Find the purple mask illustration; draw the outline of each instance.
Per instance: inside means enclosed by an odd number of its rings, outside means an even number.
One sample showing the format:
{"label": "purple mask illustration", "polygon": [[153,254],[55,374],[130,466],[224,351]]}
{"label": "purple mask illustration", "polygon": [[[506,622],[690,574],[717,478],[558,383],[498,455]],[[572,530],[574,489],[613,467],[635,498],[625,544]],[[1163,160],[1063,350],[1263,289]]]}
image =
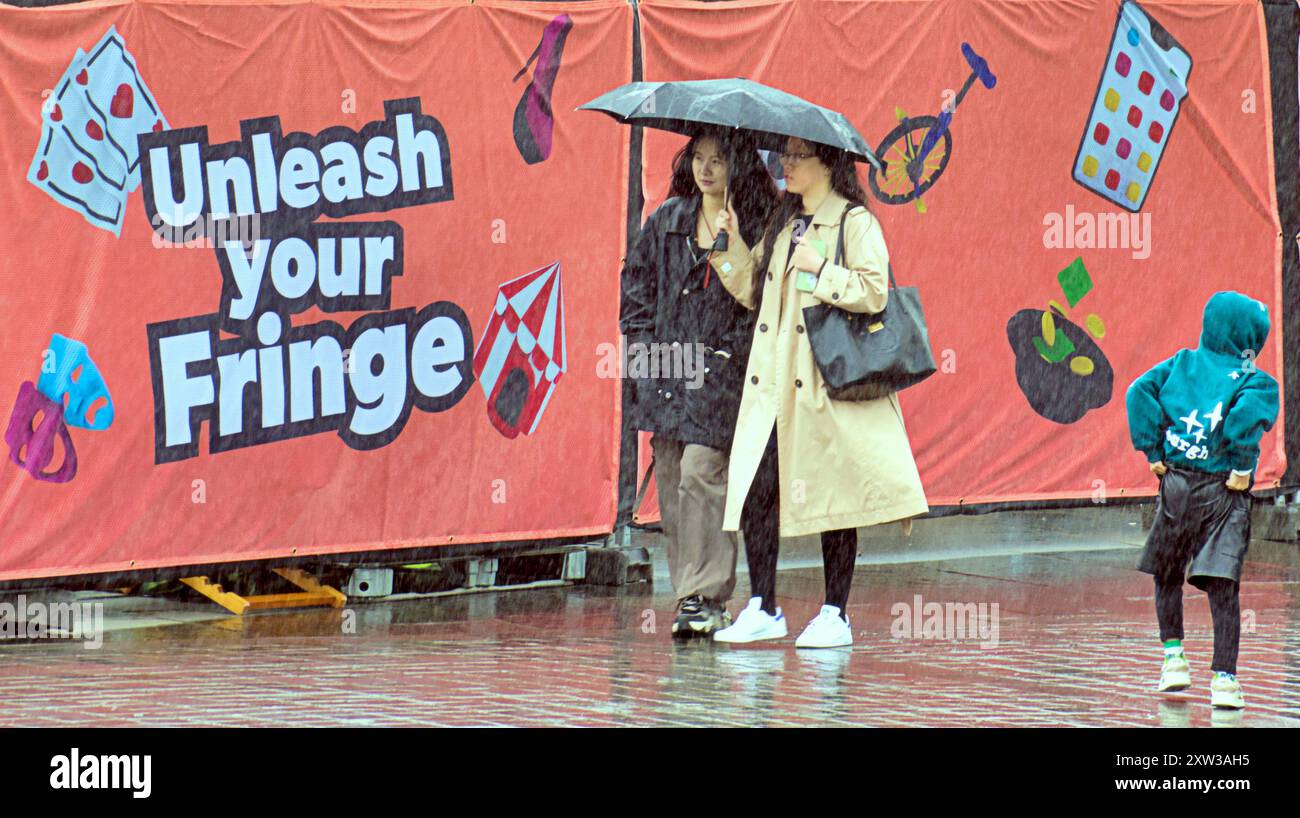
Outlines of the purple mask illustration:
{"label": "purple mask illustration", "polygon": [[[59,483],[69,482],[75,476],[77,469],[75,449],[67,427],[63,420],[63,406],[41,394],[33,383],[29,381],[22,384],[5,434],[5,442],[9,447],[11,460],[38,480]],[[65,452],[64,462],[55,472],[45,471],[53,461],[56,451],[55,438],[62,439]],[[38,424],[32,425],[38,413],[42,415]]]}

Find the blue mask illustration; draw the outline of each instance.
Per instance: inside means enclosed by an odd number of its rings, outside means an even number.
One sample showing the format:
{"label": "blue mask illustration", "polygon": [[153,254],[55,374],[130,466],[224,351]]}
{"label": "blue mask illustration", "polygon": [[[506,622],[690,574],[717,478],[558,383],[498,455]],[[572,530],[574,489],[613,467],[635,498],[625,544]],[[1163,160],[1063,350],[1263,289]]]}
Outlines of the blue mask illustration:
{"label": "blue mask illustration", "polygon": [[[68,425],[93,430],[106,430],[114,420],[114,405],[104,380],[89,355],[85,344],[55,333],[48,347],[53,356],[54,372],[42,372],[37,384],[39,391],[52,401],[62,404],[66,393],[68,399],[63,418]],[[108,402],[95,413],[93,422],[87,420],[87,412],[101,396]],[[74,380],[73,374],[79,367],[80,371]]]}

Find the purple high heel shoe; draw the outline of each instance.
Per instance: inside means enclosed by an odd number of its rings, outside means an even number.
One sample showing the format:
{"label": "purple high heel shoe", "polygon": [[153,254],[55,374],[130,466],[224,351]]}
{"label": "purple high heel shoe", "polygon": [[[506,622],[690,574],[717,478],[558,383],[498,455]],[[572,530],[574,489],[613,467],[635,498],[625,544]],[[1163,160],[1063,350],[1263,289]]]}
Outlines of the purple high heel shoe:
{"label": "purple high heel shoe", "polygon": [[555,79],[559,70],[566,38],[574,23],[568,14],[561,14],[548,23],[544,30],[541,41],[522,69],[516,74],[512,81],[517,81],[537,58],[536,69],[515,110],[513,124],[513,133],[516,146],[525,162],[529,164],[536,164],[548,158],[551,151],[554,120],[551,105],[551,95]]}

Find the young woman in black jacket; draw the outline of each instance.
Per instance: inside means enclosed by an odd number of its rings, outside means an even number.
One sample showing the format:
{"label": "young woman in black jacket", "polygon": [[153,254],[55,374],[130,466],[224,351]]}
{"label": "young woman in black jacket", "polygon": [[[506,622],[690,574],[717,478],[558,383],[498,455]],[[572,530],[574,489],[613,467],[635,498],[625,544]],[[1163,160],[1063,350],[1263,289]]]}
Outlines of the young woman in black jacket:
{"label": "young woman in black jacket", "polygon": [[740,232],[747,243],[757,242],[778,193],[752,142],[733,130],[701,129],[675,157],[668,199],[649,216],[623,269],[620,326],[627,340],[627,376],[635,380],[636,402],[628,408],[635,428],[653,432],[654,468],[671,577],[679,604],[672,628],[674,637],[706,635],[729,624],[725,608],[734,588],[738,542],[735,532],[722,532],[730,444],[734,431],[753,328],[753,313],[736,301],[707,263],[717,234],[713,226],[728,194],[738,218]]}

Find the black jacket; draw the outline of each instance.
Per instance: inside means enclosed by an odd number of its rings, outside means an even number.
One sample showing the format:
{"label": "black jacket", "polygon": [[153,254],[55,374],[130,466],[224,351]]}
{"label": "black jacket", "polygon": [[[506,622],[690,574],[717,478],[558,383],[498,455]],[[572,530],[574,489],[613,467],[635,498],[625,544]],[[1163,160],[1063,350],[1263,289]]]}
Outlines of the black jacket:
{"label": "black jacket", "polygon": [[[755,315],[736,301],[724,287],[715,269],[709,271],[707,288],[705,254],[696,247],[696,228],[701,196],[670,198],[653,212],[642,229],[621,273],[622,295],[619,325],[627,341],[625,376],[634,379],[636,400],[628,409],[634,427],[662,434],[672,439],[728,450],[734,433],[748,355],[752,341]],[[742,219],[741,234],[750,247],[759,239],[762,227],[757,218]],[[703,258],[694,264],[692,248]]]}

